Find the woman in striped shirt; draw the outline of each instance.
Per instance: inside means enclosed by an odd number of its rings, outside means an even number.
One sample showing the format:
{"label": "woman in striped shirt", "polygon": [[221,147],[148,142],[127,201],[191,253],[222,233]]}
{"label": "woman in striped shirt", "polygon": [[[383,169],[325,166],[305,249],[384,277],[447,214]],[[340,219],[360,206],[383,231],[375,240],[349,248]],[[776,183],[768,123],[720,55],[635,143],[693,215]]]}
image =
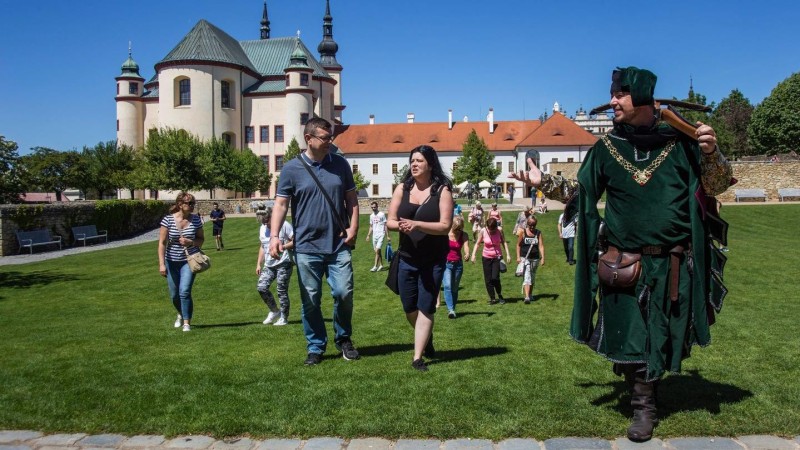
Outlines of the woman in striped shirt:
{"label": "woman in striped shirt", "polygon": [[195,275],[191,270],[187,262],[186,253],[193,254],[199,251],[204,241],[203,225],[199,215],[193,213],[195,202],[194,196],[186,192],[180,192],[176,198],[175,204],[171,207],[170,212],[162,219],[159,237],[158,253],[160,274],[167,278],[170,295],[174,306],[178,313],[174,326],[177,328],[182,326],[183,331],[190,331],[193,308],[191,291]]}

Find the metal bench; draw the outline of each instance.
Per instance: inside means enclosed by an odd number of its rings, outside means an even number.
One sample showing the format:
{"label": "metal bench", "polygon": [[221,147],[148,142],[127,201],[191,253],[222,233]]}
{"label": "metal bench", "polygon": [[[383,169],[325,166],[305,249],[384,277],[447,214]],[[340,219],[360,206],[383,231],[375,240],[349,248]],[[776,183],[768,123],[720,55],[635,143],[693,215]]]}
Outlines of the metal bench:
{"label": "metal bench", "polygon": [[764,189],[735,189],[735,201],[739,202],[743,199],[761,199],[766,202],[766,193]]}
{"label": "metal bench", "polygon": [[787,197],[792,198],[800,198],[800,188],[780,188],[778,190],[779,200],[784,202]]}
{"label": "metal bench", "polygon": [[32,254],[33,248],[37,246],[49,245],[54,244],[58,244],[60,250],[62,247],[62,240],[61,236],[52,236],[47,229],[36,229],[38,230],[24,231],[17,231],[16,235],[19,246],[19,254],[23,248],[29,248],[29,253]]}
{"label": "metal bench", "polygon": [[99,240],[104,240],[107,244],[107,231],[105,230],[98,232],[95,225],[85,225],[83,226],[72,227],[72,232],[75,243],[82,241],[85,248],[87,241],[96,239]]}

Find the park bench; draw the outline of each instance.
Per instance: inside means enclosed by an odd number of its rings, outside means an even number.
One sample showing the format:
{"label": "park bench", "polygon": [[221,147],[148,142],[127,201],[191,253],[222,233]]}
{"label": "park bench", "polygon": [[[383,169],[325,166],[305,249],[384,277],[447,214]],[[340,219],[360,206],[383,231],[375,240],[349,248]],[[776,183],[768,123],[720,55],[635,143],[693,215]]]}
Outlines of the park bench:
{"label": "park bench", "polygon": [[16,234],[19,246],[19,254],[23,248],[28,247],[31,255],[34,247],[45,245],[57,244],[61,250],[62,240],[61,236],[51,236],[50,232],[46,229],[36,229],[38,230],[24,231],[17,231]]}
{"label": "park bench", "polygon": [[82,226],[72,227],[72,232],[74,240],[77,244],[78,241],[82,241],[85,248],[87,241],[92,240],[104,240],[107,244],[107,231],[103,230],[103,231],[98,232],[95,225],[86,225]]}
{"label": "park bench", "polygon": [[766,193],[764,189],[735,189],[735,201],[739,202],[743,199],[761,199],[766,202]]}
{"label": "park bench", "polygon": [[784,202],[787,197],[792,198],[800,198],[800,188],[780,188],[778,190],[779,200]]}

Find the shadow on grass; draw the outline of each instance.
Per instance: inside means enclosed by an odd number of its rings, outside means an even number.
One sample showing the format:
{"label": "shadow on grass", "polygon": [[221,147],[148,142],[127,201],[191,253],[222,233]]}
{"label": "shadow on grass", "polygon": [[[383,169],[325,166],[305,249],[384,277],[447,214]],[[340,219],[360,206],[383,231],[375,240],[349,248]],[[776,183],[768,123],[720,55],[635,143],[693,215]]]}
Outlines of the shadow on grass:
{"label": "shadow on grass", "polygon": [[453,350],[437,350],[435,358],[432,361],[428,362],[429,365],[467,360],[476,358],[496,356],[504,354],[508,352],[508,347],[482,347],[480,348],[465,348]]}
{"label": "shadow on grass", "polygon": [[537,295],[533,295],[533,301],[546,300],[556,300],[559,298],[559,294],[539,294]]}
{"label": "shadow on grass", "polygon": [[[80,280],[79,276],[63,274],[55,272],[41,271],[25,273],[16,271],[10,272],[0,272],[0,288],[21,289],[32,288],[30,287],[48,285],[52,283],[56,283]],[[5,299],[1,295],[0,300]]]}
{"label": "shadow on grass", "polygon": [[216,324],[192,325],[193,328],[214,328],[235,327],[239,327],[255,325],[263,325],[262,322],[240,322],[238,323],[226,323]]}
{"label": "shadow on grass", "polygon": [[[658,416],[663,419],[676,412],[695,411],[700,411],[704,410],[715,415],[720,413],[721,405],[741,402],[753,396],[752,392],[730,384],[717,382],[705,379],[700,375],[698,370],[691,370],[678,375],[671,375],[660,382],[658,389]],[[632,415],[629,390],[625,382],[621,379],[606,383],[583,383],[580,387],[589,388],[599,386],[611,387],[612,391],[591,401],[594,406],[609,405],[622,414],[627,416]]]}

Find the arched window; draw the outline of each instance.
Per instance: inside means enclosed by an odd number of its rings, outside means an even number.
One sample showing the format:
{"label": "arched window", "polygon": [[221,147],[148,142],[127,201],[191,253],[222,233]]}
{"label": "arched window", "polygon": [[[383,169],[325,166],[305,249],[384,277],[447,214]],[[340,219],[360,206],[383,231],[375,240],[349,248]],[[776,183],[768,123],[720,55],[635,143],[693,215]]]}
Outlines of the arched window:
{"label": "arched window", "polygon": [[182,78],[178,78],[175,83],[176,87],[176,103],[175,101],[176,106],[187,106],[191,105],[191,83],[189,78],[184,77]]}
{"label": "arched window", "polygon": [[232,83],[228,81],[223,80],[221,83],[221,90],[220,99],[222,108],[232,108],[231,95],[231,87]]}
{"label": "arched window", "polygon": [[229,146],[233,146],[234,139],[234,135],[231,133],[226,132],[222,134],[222,140]]}

